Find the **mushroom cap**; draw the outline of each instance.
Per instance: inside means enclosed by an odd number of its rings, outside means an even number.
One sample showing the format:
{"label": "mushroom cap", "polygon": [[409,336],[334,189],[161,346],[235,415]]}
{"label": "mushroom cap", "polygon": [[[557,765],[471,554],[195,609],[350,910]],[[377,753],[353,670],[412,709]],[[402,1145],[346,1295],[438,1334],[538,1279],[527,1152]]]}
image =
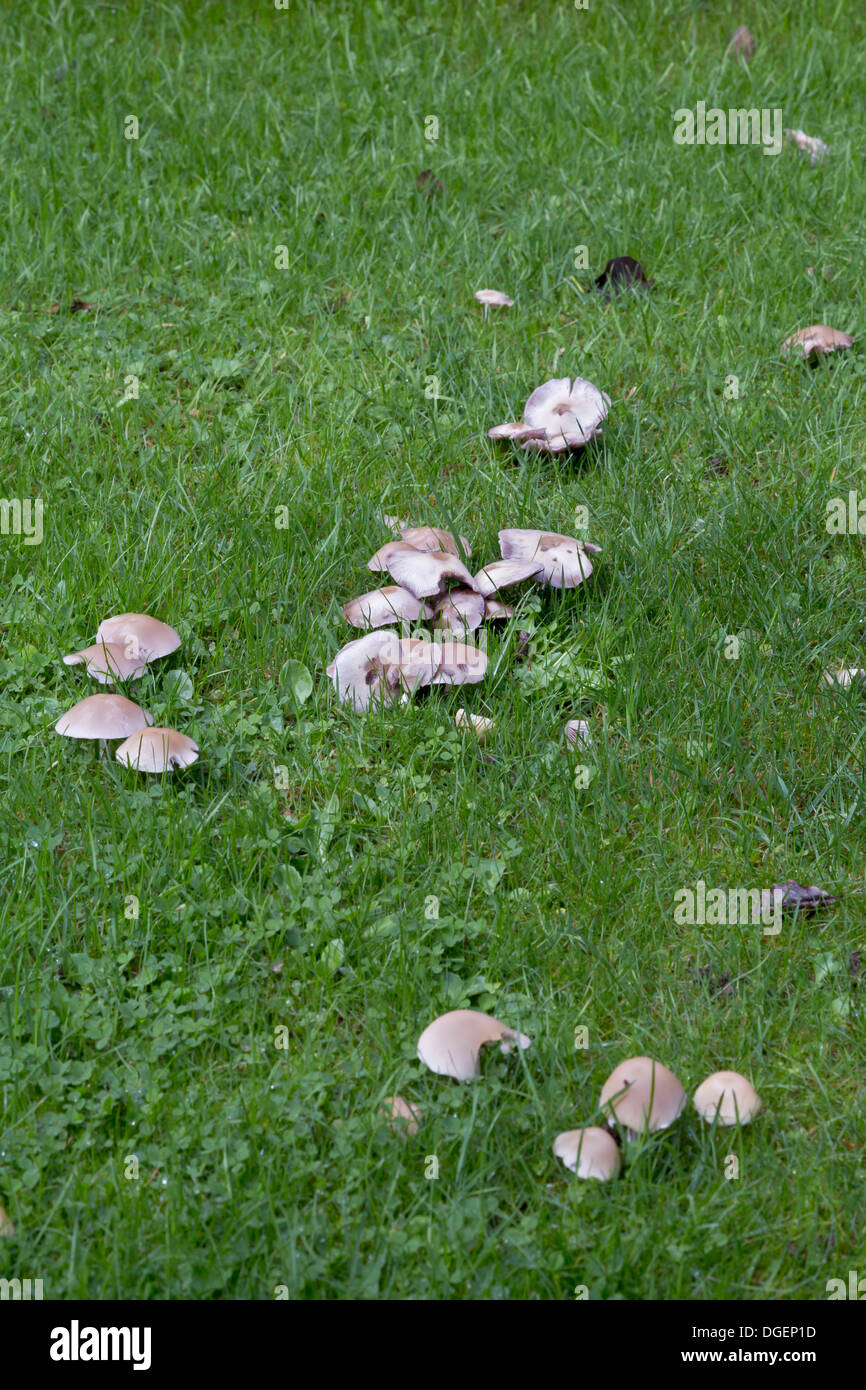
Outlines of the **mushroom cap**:
{"label": "mushroom cap", "polygon": [[64,664],[69,665],[86,664],[87,674],[95,679],[101,684],[115,684],[119,681],[140,679],[147,667],[147,660],[142,656],[128,656],[126,647],[118,643],[100,642],[63,657]]}
{"label": "mushroom cap", "polygon": [[602,1127],[590,1126],[563,1132],[557,1135],[553,1143],[553,1151],[571,1171],[575,1171],[580,1178],[594,1178],[604,1181],[616,1177],[621,1169],[621,1159],[619,1147],[611,1133]]}
{"label": "mushroom cap", "polygon": [[544,568],[539,559],[499,559],[488,564],[475,575],[475,582],[479,593],[486,598],[541,574]]}
{"label": "mushroom cap", "polygon": [[601,547],[556,533],[547,533],[533,529],[508,528],[499,532],[500,547],[504,558],[534,560],[540,567],[538,580],[557,588],[574,588],[592,574],[593,567],[587,556],[588,552],[598,553]]}
{"label": "mushroom cap", "polygon": [[477,301],[485,305],[500,306],[513,306],[515,301],[503,292],[492,289],[481,289],[475,292],[475,297]]}
{"label": "mushroom cap", "polygon": [[742,55],[749,60],[754,56],[756,45],[754,37],[745,25],[739,25],[733,32],[726,51],[730,55]]}
{"label": "mushroom cap", "polygon": [[458,557],[443,551],[421,552],[405,543],[391,548],[386,567],[394,579],[419,599],[441,595],[447,586],[449,580],[453,580],[469,589],[475,589],[475,582],[472,575]]}
{"label": "mushroom cap", "polygon": [[367,569],[376,572],[383,572],[388,570],[391,556],[407,549],[414,549],[401,540],[393,540],[385,543],[377,550],[367,563]]}
{"label": "mushroom cap", "polygon": [[850,348],[855,340],[851,335],[825,325],[811,325],[792,334],[782,343],[781,352],[786,355],[796,348],[801,348],[805,358],[814,355],[819,356],[836,351]]}
{"label": "mushroom cap", "polygon": [[401,1133],[410,1137],[417,1134],[423,1110],[417,1104],[408,1102],[402,1095],[397,1095],[385,1097],[378,1114],[387,1120],[389,1129],[394,1133]]}
{"label": "mushroom cap", "polygon": [[605,1082],[601,1092],[600,1105],[611,1118],[615,1118],[634,1134],[667,1128],[681,1113],[686,1101],[684,1088],[674,1074],[661,1064],[646,1056],[637,1056],[620,1063]]}
{"label": "mushroom cap", "polygon": [[533,428],[522,422],[508,422],[489,428],[486,435],[491,439],[496,440],[508,438],[520,443],[530,439],[544,440],[546,430]]}
{"label": "mushroom cap", "polygon": [[484,742],[495,729],[495,722],[490,718],[472,713],[468,714],[462,706],[455,713],[455,724],[458,729],[465,729],[474,733],[479,742]]}
{"label": "mushroom cap", "polygon": [[514,616],[515,610],[512,606],[506,604],[494,598],[485,598],[485,617],[487,621],[504,621],[510,619]]}
{"label": "mushroom cap", "polygon": [[143,656],[148,662],[170,654],[180,646],[181,639],[176,631],[168,625],[148,615],[127,613],[109,618],[100,623],[96,636],[96,641],[121,645],[129,657]]}
{"label": "mushroom cap", "polygon": [[197,760],[199,755],[198,745],[190,738],[175,730],[165,727],[153,727],[137,731],[126,739],[115,752],[117,761],[140,772],[157,773],[171,772],[177,768],[189,766]]}
{"label": "mushroom cap", "polygon": [[498,1042],[502,1052],[507,1053],[516,1045],[522,1049],[530,1047],[530,1040],[489,1015],[471,1010],[455,1010],[440,1016],[424,1030],[417,1044],[418,1058],[433,1072],[460,1080],[471,1080],[479,1074],[479,1055],[482,1046],[489,1042]]}
{"label": "mushroom cap", "polygon": [[566,377],[545,382],[531,393],[524,410],[524,422],[531,430],[544,430],[544,439],[528,439],[527,444],[557,452],[570,448],[581,448],[601,433],[600,424],[607,416],[611,399],[589,381],[578,377],[573,379]]}
{"label": "mushroom cap", "polygon": [[799,129],[789,129],[785,128],[784,134],[789,142],[794,144],[801,152],[809,154],[813,165],[829,153],[830,147],[817,137],[811,137]]}
{"label": "mushroom cap", "polygon": [[342,612],[347,621],[356,628],[370,629],[390,624],[396,619],[405,619],[413,621],[420,617],[426,618],[430,616],[427,605],[405,589],[397,585],[390,585],[366,593],[352,600],[343,607]]}
{"label": "mushroom cap", "polygon": [[345,645],[326,668],[339,698],[353,707],[357,711],[366,711],[374,700],[393,698],[393,690],[386,677],[387,668],[399,661],[401,644],[397,634],[392,628],[372,632]]}
{"label": "mushroom cap", "polygon": [[471,557],[471,548],[466,538],[461,535],[459,547],[453,534],[445,529],[430,526],[414,527],[405,526],[400,531],[402,541],[418,550],[428,552],[443,552],[460,557],[460,547],[465,557]]}
{"label": "mushroom cap", "polygon": [[474,630],[481,624],[485,614],[485,601],[481,594],[465,587],[451,590],[436,601],[434,612],[435,623],[443,625],[451,631],[459,634]]}
{"label": "mushroom cap", "polygon": [[824,673],[823,680],[828,684],[843,687],[848,687],[856,681],[866,678],[866,670],[859,668],[842,668],[834,672],[829,670]]}
{"label": "mushroom cap", "polygon": [[80,739],[123,739],[153,723],[152,716],[135,703],[120,695],[103,693],[90,696],[78,702],[57,721],[54,729],[63,736]]}
{"label": "mushroom cap", "polygon": [[453,685],[480,682],[486,674],[488,662],[487,653],[481,648],[450,640],[441,642],[442,658],[439,668],[432,683]]}
{"label": "mushroom cap", "polygon": [[710,1122],[718,1118],[718,1123],[725,1126],[748,1123],[761,1110],[762,1104],[752,1084],[745,1076],[733,1071],[722,1071],[711,1074],[699,1085],[694,1094],[693,1100],[695,1108],[701,1117]]}
{"label": "mushroom cap", "polygon": [[422,686],[429,685],[434,682],[442,661],[443,653],[442,647],[437,643],[418,638],[400,639],[396,654],[388,659],[387,682],[394,687],[398,682],[410,693]]}
{"label": "mushroom cap", "polygon": [[566,740],[569,747],[582,751],[590,747],[592,743],[592,733],[589,721],[574,719],[567,722],[565,729]]}

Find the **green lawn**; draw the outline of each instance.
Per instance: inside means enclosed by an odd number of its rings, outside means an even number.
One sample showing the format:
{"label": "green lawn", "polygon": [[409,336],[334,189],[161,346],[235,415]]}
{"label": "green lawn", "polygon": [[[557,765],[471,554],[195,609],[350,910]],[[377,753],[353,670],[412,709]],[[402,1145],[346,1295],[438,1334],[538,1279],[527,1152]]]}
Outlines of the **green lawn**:
{"label": "green lawn", "polygon": [[[826,1280],[862,1266],[866,1082],[864,1022],[864,690],[821,688],[826,667],[866,664],[864,538],[825,531],[827,501],[865,487],[866,367],[859,347],[813,368],[778,355],[784,336],[817,321],[863,336],[865,12],[855,3],[513,3],[160,3],[73,3],[2,6],[0,494],[44,501],[44,541],[0,536],[0,1199],[18,1234],[0,1241],[0,1276],[41,1277],[48,1298],[429,1298],[646,1299],[824,1299]],[[351,636],[340,605],[375,585],[364,564],[387,536],[382,511],[461,530],[480,562],[494,558],[501,526],[573,530],[581,506],[602,553],[586,586],[525,596],[516,623],[491,634],[488,679],[361,716],[338,704],[324,667]],[[174,624],[184,643],[127,693],[201,743],[201,761],[175,778],[143,778],[52,731],[59,714],[98,686],[59,658],[91,641],[101,618],[134,609]],[[557,1131],[596,1121],[600,1087],[617,1062],[639,1052],[659,1058],[692,1090],[712,1070],[735,1067],[753,1078],[765,1111],[742,1131],[711,1131],[689,1108],[674,1128],[632,1149],[616,1184],[578,1181],[551,1154]],[[578,456],[532,456],[485,438],[542,380],[584,375],[612,397],[603,439]],[[835,893],[832,910],[782,927],[678,925],[674,895],[700,878],[717,887],[763,887],[790,877]],[[488,1055],[473,1086],[434,1076],[415,1059],[417,1036],[438,1013],[461,1006],[487,1010],[533,1038],[521,1056]],[[791,150],[674,145],[674,111],[699,103],[773,109],[832,148],[818,165]],[[612,255],[641,259],[656,288],[604,305],[590,285]],[[424,1107],[418,1137],[392,1136],[375,1119],[383,1097],[398,1090]],[[591,784],[580,788],[562,730],[572,716],[592,722]],[[460,705],[498,724],[484,750],[453,726]],[[759,44],[750,67],[722,56],[740,21]],[[474,290],[503,288],[517,303],[483,318]],[[531,631],[531,664],[516,662],[518,631]]]}

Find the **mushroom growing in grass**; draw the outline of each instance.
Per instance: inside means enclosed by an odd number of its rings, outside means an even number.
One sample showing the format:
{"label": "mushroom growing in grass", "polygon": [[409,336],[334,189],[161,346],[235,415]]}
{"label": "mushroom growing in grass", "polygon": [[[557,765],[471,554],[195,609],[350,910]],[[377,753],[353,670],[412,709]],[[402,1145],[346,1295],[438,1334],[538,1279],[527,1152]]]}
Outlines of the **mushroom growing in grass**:
{"label": "mushroom growing in grass", "polygon": [[487,430],[490,439],[510,438],[524,447],[559,453],[569,449],[580,449],[602,433],[600,426],[608,414],[610,398],[589,381],[578,377],[573,379],[567,377],[548,381],[534,390],[527,401],[522,422],[512,422]]}
{"label": "mushroom growing in grass", "polygon": [[475,299],[484,306],[484,318],[487,318],[490,307],[513,307],[515,301],[503,292],[492,289],[482,289],[475,292]]}
{"label": "mushroom growing in grass", "polygon": [[149,662],[170,654],[178,648],[181,640],[177,632],[164,622],[143,614],[127,613],[109,618],[100,623],[96,636],[97,642],[121,645],[129,658],[141,657]]}
{"label": "mushroom growing in grass", "polygon": [[812,164],[816,164],[829,153],[830,147],[817,137],[811,137],[799,129],[789,129],[785,128],[784,134],[788,142],[794,144],[800,152],[808,155]]}
{"label": "mushroom growing in grass", "polygon": [[388,683],[395,686],[399,683],[409,695],[419,688],[434,683],[443,659],[443,648],[437,643],[418,638],[409,638],[400,640],[395,657],[387,672]]}
{"label": "mushroom growing in grass", "polygon": [[409,1102],[400,1094],[386,1097],[378,1112],[379,1116],[385,1118],[392,1133],[401,1133],[408,1138],[414,1136],[418,1131],[422,1113],[421,1108],[417,1104]]}
{"label": "mushroom growing in grass", "polygon": [[487,672],[488,658],[487,653],[483,649],[451,640],[446,640],[441,643],[442,659],[432,683],[452,685],[479,683]]}
{"label": "mushroom growing in grass", "polygon": [[452,632],[459,634],[477,629],[485,617],[485,601],[481,594],[465,587],[451,590],[436,601],[434,609],[434,622],[437,627],[443,626]]}
{"label": "mushroom growing in grass", "polygon": [[128,767],[141,772],[160,774],[189,766],[197,760],[199,755],[198,745],[190,738],[175,730],[165,727],[153,727],[139,730],[127,738],[116,751],[116,760]]}
{"label": "mushroom growing in grass", "polygon": [[485,598],[485,617],[487,621],[507,621],[514,617],[515,609],[511,606],[506,604],[495,598]]}
{"label": "mushroom growing in grass", "polygon": [[866,679],[866,669],[860,668],[841,668],[837,671],[826,671],[823,676],[823,681],[832,686],[847,688],[857,681]]}
{"label": "mushroom growing in grass", "polygon": [[799,348],[805,358],[819,358],[836,351],[849,349],[855,341],[853,336],[825,325],[812,325],[789,336],[781,345],[781,353],[786,355]]}
{"label": "mushroom growing in grass", "polygon": [[64,736],[77,739],[98,740],[102,748],[107,740],[123,739],[153,723],[152,717],[138,705],[122,696],[114,694],[96,694],[80,701],[57,720],[55,731]]}
{"label": "mushroom growing in grass", "polygon": [[724,1126],[747,1123],[761,1110],[762,1104],[752,1084],[745,1076],[733,1071],[720,1071],[707,1077],[696,1090],[693,1098],[695,1109],[704,1120]]}
{"label": "mushroom growing in grass", "polygon": [[459,557],[461,553],[467,558],[471,557],[472,551],[467,539],[461,535],[459,548],[455,536],[445,529],[430,526],[414,527],[405,526],[400,528],[401,541],[417,550],[429,552],[440,551]]}
{"label": "mushroom growing in grass", "polygon": [[63,657],[63,663],[70,666],[84,664],[87,674],[95,679],[101,684],[116,684],[130,679],[136,680],[142,677],[147,667],[147,659],[139,654],[127,655],[127,647],[118,643],[106,642],[99,642],[95,644]]}
{"label": "mushroom growing in grass", "polygon": [[372,632],[345,645],[328,665],[327,670],[339,698],[357,711],[366,711],[373,702],[388,701],[394,698],[394,683],[387,679],[388,670],[399,661],[401,652],[400,638],[391,628]]}
{"label": "mushroom growing in grass", "polygon": [[621,1158],[618,1144],[609,1130],[595,1125],[559,1133],[553,1142],[553,1153],[572,1171],[584,1179],[595,1178],[603,1181],[615,1178],[621,1170]]}
{"label": "mushroom growing in grass", "polygon": [[684,1089],[674,1074],[661,1064],[646,1056],[640,1056],[626,1060],[617,1066],[603,1085],[599,1104],[611,1121],[615,1120],[625,1126],[630,1138],[669,1127],[678,1117],[685,1105],[686,1095]]}
{"label": "mushroom growing in grass", "polygon": [[470,1010],[455,1010],[440,1016],[424,1030],[417,1044],[418,1058],[433,1072],[463,1081],[471,1080],[479,1075],[479,1058],[481,1049],[486,1043],[497,1042],[502,1053],[509,1053],[516,1046],[524,1050],[530,1046],[530,1039],[487,1014]]}
{"label": "mushroom growing in grass", "polygon": [[425,619],[431,616],[430,611],[425,603],[417,598],[406,589],[396,585],[390,585],[364,594],[352,600],[343,607],[342,612],[347,621],[356,628],[369,629],[380,627],[392,623],[396,619],[414,621],[420,618]]}
{"label": "mushroom growing in grass", "polygon": [[474,578],[459,558],[443,551],[420,551],[404,543],[393,543],[381,549],[388,551],[384,565],[398,584],[407,589],[418,599],[442,595],[450,579],[471,590],[476,588]]}
{"label": "mushroom growing in grass", "polygon": [[466,730],[474,733],[479,743],[484,742],[495,729],[495,723],[491,718],[467,712],[461,707],[455,713],[455,725],[458,730]]}
{"label": "mushroom growing in grass", "polygon": [[479,593],[488,598],[503,590],[517,585],[529,579],[534,579],[543,573],[544,566],[538,558],[530,559],[502,559],[493,561],[478,572],[475,576],[475,582]]}
{"label": "mushroom growing in grass", "polygon": [[574,588],[592,574],[593,568],[587,553],[600,553],[600,546],[556,533],[548,533],[534,529],[509,528],[499,532],[500,550],[505,559],[534,560],[539,566],[538,580],[557,588]]}
{"label": "mushroom growing in grass", "polygon": [[734,31],[727,47],[726,56],[741,56],[746,62],[753,58],[756,47],[755,39],[749,30],[745,25],[739,25]]}
{"label": "mushroom growing in grass", "polygon": [[579,751],[584,751],[592,745],[592,736],[590,722],[585,720],[575,719],[567,722],[565,729],[566,741],[569,747]]}

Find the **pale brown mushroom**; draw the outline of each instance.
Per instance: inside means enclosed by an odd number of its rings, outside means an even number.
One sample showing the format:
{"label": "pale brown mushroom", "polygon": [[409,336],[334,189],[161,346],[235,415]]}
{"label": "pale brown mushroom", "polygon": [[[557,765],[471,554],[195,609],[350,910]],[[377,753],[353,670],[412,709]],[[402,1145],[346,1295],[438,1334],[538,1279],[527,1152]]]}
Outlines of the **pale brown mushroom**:
{"label": "pale brown mushroom", "polygon": [[414,527],[401,527],[400,533],[402,541],[418,550],[427,552],[440,551],[460,557],[461,549],[465,558],[470,558],[472,553],[468,540],[461,535],[459,547],[453,534],[445,529],[430,526]]}
{"label": "pale brown mushroom", "polygon": [[785,128],[784,134],[788,142],[794,144],[800,152],[808,155],[812,164],[816,164],[830,152],[830,147],[823,141],[816,137],[812,137],[799,129],[789,129]]}
{"label": "pale brown mushroom", "polygon": [[534,529],[509,528],[499,532],[500,549],[505,559],[524,559],[538,562],[540,569],[537,579],[556,588],[574,588],[592,574],[594,568],[588,558],[588,553],[600,553],[600,546],[558,533],[549,533]]}
{"label": "pale brown mushroom", "polygon": [[508,1053],[516,1046],[522,1049],[530,1047],[530,1039],[490,1016],[473,1010],[455,1010],[442,1015],[426,1028],[419,1039],[417,1049],[419,1059],[433,1072],[463,1081],[471,1080],[479,1074],[479,1058],[481,1049],[487,1042],[498,1042],[501,1052]]}
{"label": "pale brown mushroom", "polygon": [[96,636],[96,641],[121,645],[130,659],[141,657],[150,662],[170,654],[178,648],[181,640],[177,632],[165,623],[146,615],[134,613],[126,613],[109,618],[100,623]]}
{"label": "pale brown mushroom", "polygon": [[748,1123],[761,1110],[762,1104],[752,1084],[745,1076],[733,1071],[720,1071],[708,1076],[696,1090],[693,1099],[695,1109],[704,1120],[725,1126]]}
{"label": "pale brown mushroom", "polygon": [[399,1133],[410,1138],[417,1134],[422,1115],[421,1107],[414,1103],[409,1103],[402,1095],[387,1096],[379,1110],[378,1114],[385,1118],[392,1133]]}
{"label": "pale brown mushroom", "polygon": [[147,660],[142,655],[128,656],[126,647],[118,643],[100,642],[63,657],[63,663],[70,666],[85,663],[87,674],[95,679],[101,684],[116,684],[121,681],[141,679],[147,667]]}
{"label": "pale brown mushroom", "polygon": [[450,580],[473,591],[476,587],[473,577],[466,567],[456,556],[443,551],[421,552],[405,544],[399,547],[391,547],[387,560],[386,567],[396,582],[410,591],[418,599],[442,595]]}
{"label": "pale brown mushroom", "polygon": [[475,630],[481,623],[485,614],[485,601],[480,593],[464,588],[452,589],[435,602],[433,618],[436,626],[443,625],[452,632],[459,634]]}
{"label": "pale brown mushroom", "polygon": [[64,737],[102,741],[125,738],[153,723],[152,716],[133,702],[117,694],[96,694],[79,701],[56,722],[55,730]]}
{"label": "pale brown mushroom", "polygon": [[806,358],[813,356],[818,357],[840,350],[845,350],[851,347],[855,340],[851,335],[825,325],[813,325],[798,331],[787,338],[781,345],[781,353],[788,354],[799,347]]}
{"label": "pale brown mushroom", "polygon": [[557,1135],[553,1143],[553,1153],[572,1171],[584,1179],[595,1178],[602,1181],[609,1180],[617,1176],[621,1168],[621,1159],[619,1147],[610,1131],[597,1125],[563,1132]]}
{"label": "pale brown mushroom", "polygon": [[199,755],[198,745],[186,735],[167,727],[153,727],[137,731],[126,739],[115,752],[116,761],[140,772],[160,774],[188,766],[195,762]]}
{"label": "pale brown mushroom", "polygon": [[357,711],[366,711],[375,702],[392,700],[395,688],[387,679],[388,669],[400,661],[401,643],[397,633],[390,628],[372,632],[345,645],[328,665],[327,670],[339,698],[350,705]]}
{"label": "pale brown mushroom", "polygon": [[548,380],[533,391],[526,404],[522,423],[509,423],[487,431],[491,439],[510,438],[524,447],[553,452],[582,448],[602,433],[601,426],[609,411],[610,397],[584,378],[565,378]]}
{"label": "pale brown mushroom", "polygon": [[529,579],[537,578],[543,571],[543,564],[537,558],[523,559],[496,559],[475,574],[475,582],[478,590],[486,599],[509,587],[515,586]]}
{"label": "pale brown mushroom", "polygon": [[478,683],[485,677],[488,661],[487,653],[480,648],[451,640],[443,640],[441,644],[442,656],[441,663],[432,684],[445,684],[452,685]]}
{"label": "pale brown mushroom", "polygon": [[371,629],[393,623],[396,619],[414,621],[420,618],[425,619],[431,616],[428,606],[405,589],[397,585],[390,585],[364,594],[352,600],[343,607],[342,612],[347,621],[356,628]]}
{"label": "pale brown mushroom", "polygon": [[484,742],[495,729],[495,723],[491,718],[467,712],[461,707],[455,713],[455,724],[458,730],[467,730],[474,733],[479,743]]}
{"label": "pale brown mushroom", "polygon": [[624,1125],[632,1136],[667,1128],[681,1113],[686,1101],[685,1090],[674,1074],[661,1064],[646,1056],[637,1056],[620,1063],[611,1074],[602,1088],[600,1106],[608,1116]]}
{"label": "pale brown mushroom", "polygon": [[515,301],[502,291],[491,289],[482,289],[475,292],[475,299],[484,306],[484,318],[487,319],[489,307],[513,307]]}
{"label": "pale brown mushroom", "polygon": [[485,598],[485,618],[489,621],[503,621],[511,619],[515,613],[515,609],[511,606],[504,603],[494,598]]}
{"label": "pale brown mushroom", "polygon": [[755,39],[749,30],[745,25],[739,25],[734,31],[729,42],[726,52],[728,56],[741,56],[747,61],[753,58],[756,47]]}
{"label": "pale brown mushroom", "polygon": [[438,673],[443,657],[443,649],[438,643],[418,638],[400,640],[396,654],[390,655],[387,676],[388,685],[396,685],[398,681],[407,692],[412,693],[419,688],[433,683]]}

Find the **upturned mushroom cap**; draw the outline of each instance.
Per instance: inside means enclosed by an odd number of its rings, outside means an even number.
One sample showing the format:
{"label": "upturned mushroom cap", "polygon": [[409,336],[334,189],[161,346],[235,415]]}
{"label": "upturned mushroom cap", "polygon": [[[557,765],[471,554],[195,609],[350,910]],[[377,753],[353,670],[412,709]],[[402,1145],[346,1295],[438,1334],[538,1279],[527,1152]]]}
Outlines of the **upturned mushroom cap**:
{"label": "upturned mushroom cap", "polygon": [[142,656],[133,657],[127,656],[125,647],[116,643],[101,642],[62,657],[65,665],[86,664],[87,674],[95,679],[101,684],[112,684],[130,679],[136,680],[141,678],[147,666],[147,660]]}
{"label": "upturned mushroom cap", "polygon": [[478,590],[485,598],[537,576],[542,572],[543,566],[539,559],[501,559],[489,563],[475,575],[475,582]]}
{"label": "upturned mushroom cap", "polygon": [[503,621],[511,619],[514,616],[515,610],[512,606],[506,604],[494,598],[485,598],[485,617],[487,621]]}
{"label": "upturned mushroom cap", "polygon": [[437,626],[441,625],[458,634],[474,630],[481,624],[485,613],[485,601],[481,594],[469,589],[453,589],[436,601],[434,611],[434,620]]}
{"label": "upturned mushroom cap", "polygon": [[718,1123],[725,1126],[748,1123],[761,1110],[762,1104],[751,1082],[745,1076],[733,1071],[719,1071],[706,1078],[696,1090],[693,1098],[695,1109],[703,1119],[711,1122],[717,1119]]}
{"label": "upturned mushroom cap", "polygon": [[[401,529],[401,537],[403,542],[420,551],[431,552],[439,551],[459,557],[460,549],[454,536],[451,532],[438,527],[424,526],[422,527],[405,527]],[[467,558],[471,557],[472,551],[466,537],[460,536],[460,543],[463,553]]]}
{"label": "upturned mushroom cap", "polygon": [[813,325],[798,331],[790,336],[782,343],[781,352],[787,354],[800,347],[805,357],[820,356],[836,351],[850,348],[855,341],[851,335],[825,325]]}
{"label": "upturned mushroom cap", "polygon": [[527,440],[535,438],[541,440],[545,439],[545,430],[528,426],[525,422],[508,422],[489,428],[486,435],[492,440],[511,439],[518,443],[522,443]]}
{"label": "upturned mushroom cap", "polygon": [[343,607],[342,612],[347,621],[356,628],[370,629],[387,625],[398,619],[413,621],[421,617],[426,619],[430,614],[427,605],[405,589],[397,585],[390,585],[364,594],[352,600]]}
{"label": "upturned mushroom cap", "polygon": [[138,771],[157,774],[168,772],[191,765],[199,758],[199,746],[190,738],[175,730],[165,727],[152,727],[137,731],[126,739],[116,751],[115,758],[121,763]]}
{"label": "upturned mushroom cap", "polygon": [[571,1130],[558,1134],[553,1143],[553,1153],[561,1159],[564,1165],[583,1179],[594,1178],[604,1181],[616,1177],[621,1169],[621,1159],[619,1147],[609,1131],[596,1125]]}
{"label": "upturned mushroom cap", "polygon": [[860,668],[841,668],[837,671],[828,671],[824,673],[823,679],[826,683],[840,687],[847,688],[856,681],[866,678],[866,669]]}
{"label": "upturned mushroom cap", "polygon": [[488,662],[487,652],[468,644],[447,640],[441,643],[442,660],[432,683],[453,685],[480,682],[486,674]]}
{"label": "upturned mushroom cap", "polygon": [[479,742],[484,742],[495,729],[495,722],[490,718],[472,713],[468,714],[461,706],[455,713],[455,725],[460,730],[467,730],[474,733]]}
{"label": "upturned mushroom cap", "polygon": [[123,647],[128,657],[142,656],[149,662],[170,654],[178,648],[181,640],[177,632],[166,624],[147,615],[131,613],[111,617],[100,623],[95,641],[116,644]]}
{"label": "upturned mushroom cap", "polygon": [[401,1095],[387,1096],[377,1113],[388,1121],[388,1128],[394,1133],[401,1133],[406,1136],[414,1136],[418,1131],[422,1113],[421,1107],[414,1103],[410,1103]]}
{"label": "upturned mushroom cap", "polygon": [[519,1034],[491,1016],[473,1010],[455,1010],[440,1016],[424,1030],[417,1044],[418,1058],[433,1072],[463,1081],[474,1079],[479,1073],[479,1057],[482,1046],[489,1042],[498,1042],[502,1052],[509,1053],[515,1045],[523,1049],[530,1047],[530,1039],[523,1034]]}
{"label": "upturned mushroom cap", "polygon": [[537,579],[556,588],[574,588],[592,574],[593,568],[587,553],[599,553],[600,547],[568,536],[531,529],[508,528],[499,532],[500,547],[504,558],[533,560],[541,567]]}
{"label": "upturned mushroom cap", "polygon": [[391,628],[372,632],[345,645],[326,668],[339,698],[353,707],[357,711],[366,711],[373,701],[390,700],[393,696],[393,688],[386,679],[387,668],[400,660],[400,638]]}
{"label": "upturned mushroom cap", "polygon": [[628,1059],[616,1067],[603,1086],[599,1104],[610,1117],[620,1122],[634,1135],[667,1128],[681,1113],[686,1101],[684,1088],[674,1074],[661,1064],[648,1057],[641,1056]]}
{"label": "upturned mushroom cap", "polygon": [[152,716],[132,701],[115,694],[96,694],[80,701],[57,721],[55,730],[64,736],[79,739],[123,739],[153,723]]}
{"label": "upturned mushroom cap", "polygon": [[475,292],[475,299],[486,306],[503,306],[508,307],[514,305],[514,300],[503,292],[492,289],[481,289]]}
{"label": "upturned mushroom cap", "polygon": [[565,729],[567,745],[579,751],[584,751],[592,745],[592,736],[590,722],[585,720],[575,719],[567,722]]}
{"label": "upturned mushroom cap", "polygon": [[475,590],[475,581],[466,567],[456,556],[442,551],[423,552],[403,543],[398,547],[392,547],[388,557],[386,567],[394,579],[419,599],[441,595],[445,590],[450,580],[469,589]]}
{"label": "upturned mushroom cap", "polygon": [[566,378],[549,380],[534,390],[527,402],[524,412],[524,422],[531,430],[544,430],[543,438],[527,438],[526,446],[557,452],[583,447],[601,433],[600,425],[608,414],[610,398],[587,380],[580,378]]}
{"label": "upturned mushroom cap", "polygon": [[443,657],[443,650],[439,643],[417,638],[400,640],[395,656],[388,655],[387,683],[393,687],[398,683],[410,693],[419,688],[433,683],[440,667]]}

